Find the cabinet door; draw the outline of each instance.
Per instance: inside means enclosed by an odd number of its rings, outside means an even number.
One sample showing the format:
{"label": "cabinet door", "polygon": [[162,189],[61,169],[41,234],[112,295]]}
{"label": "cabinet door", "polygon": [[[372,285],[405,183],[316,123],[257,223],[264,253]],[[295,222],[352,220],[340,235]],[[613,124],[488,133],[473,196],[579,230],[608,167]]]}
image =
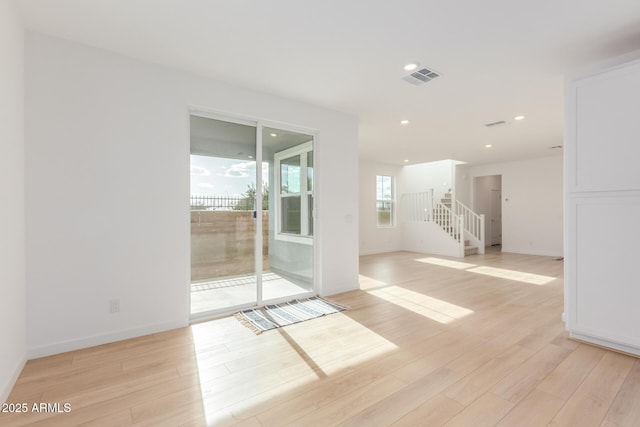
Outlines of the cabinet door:
{"label": "cabinet door", "polygon": [[572,336],[599,344],[640,355],[640,261],[638,254],[640,239],[640,124],[640,59],[601,71],[571,82],[567,85],[565,164],[565,197],[567,210],[565,218],[566,246],[565,279],[567,326]]}
{"label": "cabinet door", "polygon": [[575,277],[571,280],[573,308],[570,312],[570,329],[578,332],[624,344],[640,347],[640,311],[637,306],[640,301],[640,267],[637,248],[640,241],[640,197],[601,198],[581,198],[574,200],[570,213],[576,218],[569,235],[578,236],[574,243],[575,254],[569,258],[573,265]]}
{"label": "cabinet door", "polygon": [[573,151],[565,152],[572,169],[567,181],[569,191],[608,191],[640,189],[640,176],[638,162],[640,158],[640,64],[636,64],[581,80],[575,84],[575,120],[567,125],[573,127],[567,131],[574,132],[574,141]]}

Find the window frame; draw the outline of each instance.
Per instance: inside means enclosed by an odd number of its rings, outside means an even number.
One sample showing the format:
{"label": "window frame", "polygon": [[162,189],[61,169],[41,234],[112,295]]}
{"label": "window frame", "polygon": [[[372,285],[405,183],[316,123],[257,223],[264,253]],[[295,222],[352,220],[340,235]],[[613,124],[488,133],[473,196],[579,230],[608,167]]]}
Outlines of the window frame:
{"label": "window frame", "polygon": [[[313,222],[313,212],[314,206],[309,206],[309,195],[314,196],[315,182],[311,185],[311,191],[308,187],[308,153],[313,151],[313,140],[306,142],[274,154],[274,165],[275,197],[274,209],[275,217],[275,228],[274,237],[276,240],[300,243],[309,245],[313,245],[313,234],[309,234],[310,217]],[[300,192],[283,195],[281,185],[282,178],[281,161],[298,155],[300,162]],[[300,234],[286,233],[282,231],[282,197],[300,197]],[[311,179],[315,179],[314,175]]]}
{"label": "window frame", "polygon": [[[375,188],[376,196],[375,206],[376,218],[376,224],[377,228],[392,228],[396,226],[396,204],[395,177],[388,175],[380,175],[376,174]],[[379,207],[379,203],[390,203],[390,219],[389,224],[380,224],[379,219],[380,212]],[[379,177],[383,179],[382,185],[384,189],[384,178],[388,178],[390,182],[391,199],[384,199],[384,194],[378,194],[378,183]],[[383,198],[379,198],[380,195]],[[384,193],[384,190],[381,192]]]}

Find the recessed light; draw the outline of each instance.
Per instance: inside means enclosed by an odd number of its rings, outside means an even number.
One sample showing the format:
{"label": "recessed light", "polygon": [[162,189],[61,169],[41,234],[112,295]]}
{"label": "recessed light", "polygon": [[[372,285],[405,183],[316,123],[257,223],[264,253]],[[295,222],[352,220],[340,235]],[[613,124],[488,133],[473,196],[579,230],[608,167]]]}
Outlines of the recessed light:
{"label": "recessed light", "polygon": [[486,143],[485,148],[491,148],[494,146],[491,144],[487,144]]}
{"label": "recessed light", "polygon": [[405,120],[401,120],[400,123],[400,124],[405,125],[409,123],[409,120],[403,119]]}
{"label": "recessed light", "polygon": [[514,120],[519,121],[525,119],[525,116],[521,115],[514,117]]}
{"label": "recessed light", "polygon": [[273,137],[277,137],[277,134],[275,133],[271,133],[270,136]]}
{"label": "recessed light", "polygon": [[418,62],[412,62],[410,63],[409,63],[404,66],[404,70],[408,71],[412,71],[418,68],[419,64]]}
{"label": "recessed light", "polygon": [[404,162],[404,163],[408,163],[409,161],[409,159],[405,159]]}
{"label": "recessed light", "polygon": [[252,159],[255,157],[251,155],[250,156],[249,154],[248,159]]}

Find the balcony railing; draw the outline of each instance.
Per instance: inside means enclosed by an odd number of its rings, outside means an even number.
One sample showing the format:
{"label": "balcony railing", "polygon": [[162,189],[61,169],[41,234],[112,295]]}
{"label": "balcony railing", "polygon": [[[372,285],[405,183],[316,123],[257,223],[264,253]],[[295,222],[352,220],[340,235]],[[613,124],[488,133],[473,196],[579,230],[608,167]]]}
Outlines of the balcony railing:
{"label": "balcony railing", "polygon": [[249,211],[256,209],[254,207],[255,203],[253,199],[242,197],[212,196],[191,195],[190,200],[191,210],[215,210],[228,211],[232,210]]}

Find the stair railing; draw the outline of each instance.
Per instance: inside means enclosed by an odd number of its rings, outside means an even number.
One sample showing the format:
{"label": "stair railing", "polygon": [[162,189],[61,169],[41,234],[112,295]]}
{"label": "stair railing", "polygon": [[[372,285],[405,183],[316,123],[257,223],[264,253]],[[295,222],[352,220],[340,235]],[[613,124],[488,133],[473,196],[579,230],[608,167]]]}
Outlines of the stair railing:
{"label": "stair railing", "polygon": [[402,199],[402,203],[404,210],[404,217],[405,221],[416,222],[429,222],[433,221],[434,191],[435,190],[431,189],[425,192],[411,193],[403,194]]}
{"label": "stair railing", "polygon": [[463,224],[462,217],[454,213],[452,209],[439,202],[434,205],[433,213],[434,221],[452,237],[458,242],[463,244],[464,240],[463,231]]}
{"label": "stair railing", "polygon": [[443,230],[449,234],[458,243],[460,257],[464,256],[465,239],[464,224],[464,215],[458,214],[454,211],[456,205],[452,205],[453,210],[441,202],[435,202],[434,189],[431,189],[425,192],[411,193],[404,193],[401,198],[401,204],[404,220],[410,222],[434,222]]}
{"label": "stair railing", "polygon": [[484,253],[485,241],[485,215],[476,213],[468,207],[455,199],[453,206],[454,212],[462,218],[463,224],[463,230],[467,233],[470,240],[474,240],[474,242],[478,247],[480,253]]}

